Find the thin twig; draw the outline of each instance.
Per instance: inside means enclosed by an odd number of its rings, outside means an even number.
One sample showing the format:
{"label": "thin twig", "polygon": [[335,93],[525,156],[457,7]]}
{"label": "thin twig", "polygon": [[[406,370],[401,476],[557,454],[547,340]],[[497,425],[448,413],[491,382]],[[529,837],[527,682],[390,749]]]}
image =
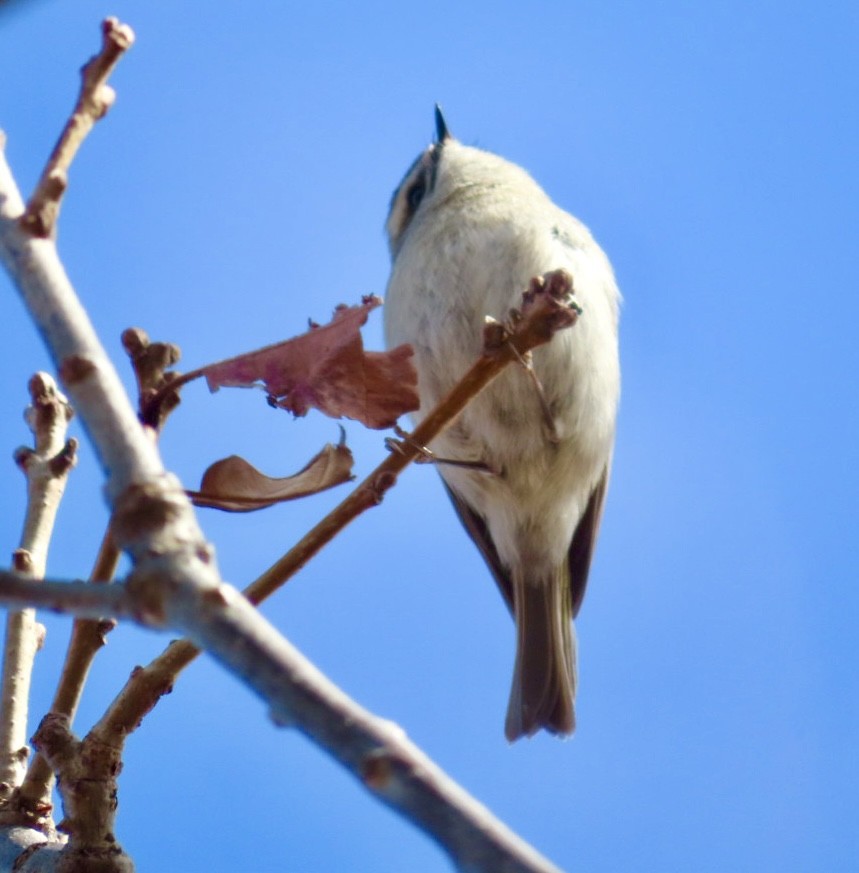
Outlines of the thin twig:
{"label": "thin twig", "polygon": [[[77,441],[66,439],[67,425],[72,416],[71,408],[48,374],[39,372],[29,382],[31,403],[25,416],[34,436],[34,449],[22,448],[15,453],[16,460],[27,476],[27,505],[23,532],[19,548],[13,557],[15,568],[26,578],[21,580],[22,585],[39,590],[45,570],[48,546],[69,472],[75,463]],[[7,800],[24,777],[29,751],[27,721],[30,683],[35,656],[44,639],[44,628],[36,622],[33,599],[17,601],[7,615],[0,709],[0,799]]]}
{"label": "thin twig", "polygon": [[15,608],[27,605],[61,614],[67,614],[91,618],[111,617],[132,619],[143,624],[150,624],[149,617],[135,605],[134,595],[125,591],[122,586],[93,585],[84,581],[73,581],[35,580],[19,572],[0,571],[0,606]]}
{"label": "thin twig", "polygon": [[[54,716],[64,717],[69,728],[73,724],[84,686],[95,655],[105,644],[107,635],[116,625],[115,618],[79,618],[75,620],[60,679],[49,712]],[[174,377],[166,370],[179,360],[179,349],[170,343],[152,343],[144,330],[130,328],[123,332],[122,343],[130,359],[138,383],[139,403],[142,419],[146,399]],[[24,779],[11,803],[19,812],[23,820],[45,830],[50,830],[51,797],[54,781],[54,774],[45,756],[38,751],[34,756]],[[120,558],[120,553],[108,524],[89,581],[94,584],[110,583],[114,578]],[[158,404],[158,417],[151,425],[159,431],[169,413],[179,403],[179,396],[175,393]]]}
{"label": "thin twig", "polygon": [[180,349],[172,343],[152,342],[144,330],[132,327],[123,331],[121,339],[124,348],[129,357],[138,387],[138,411],[141,422],[159,433],[170,413],[180,404],[180,395],[175,389],[183,384],[180,374],[170,370],[180,359]]}
{"label": "thin twig", "polygon": [[167,381],[148,396],[141,394],[140,407],[141,422],[152,427],[159,428],[164,414],[164,405],[168,405],[168,413],[170,404],[178,403],[180,389],[190,382],[205,376],[205,368],[199,368],[182,374],[175,374],[171,381]]}
{"label": "thin twig", "polygon": [[104,116],[115,99],[115,92],[106,82],[117,62],[134,41],[133,31],[126,25],[121,25],[116,18],[106,18],[102,24],[103,44],[101,50],[81,70],[81,86],[77,102],[51,155],[21,219],[22,227],[35,236],[46,237],[53,235],[63,195],[68,185],[68,170],[81,144],[96,122]]}
{"label": "thin twig", "polygon": [[[105,645],[105,635],[114,627],[116,614],[106,612],[96,618],[83,618],[75,621],[61,676],[50,711],[73,719],[75,715],[85,681],[94,656]],[[88,584],[103,585],[112,581],[120,559],[120,553],[108,528],[105,533]]]}
{"label": "thin twig", "polygon": [[[105,645],[106,635],[116,624],[115,618],[102,617],[100,612],[98,618],[79,618],[75,620],[60,679],[49,712],[67,718],[69,726],[73,723],[88,674],[96,653]],[[38,752],[33,757],[27,772],[10,805],[20,811],[24,820],[48,830],[54,774],[44,755]],[[89,580],[91,584],[103,584],[112,581],[118,565],[120,554],[108,527],[104,536]]]}

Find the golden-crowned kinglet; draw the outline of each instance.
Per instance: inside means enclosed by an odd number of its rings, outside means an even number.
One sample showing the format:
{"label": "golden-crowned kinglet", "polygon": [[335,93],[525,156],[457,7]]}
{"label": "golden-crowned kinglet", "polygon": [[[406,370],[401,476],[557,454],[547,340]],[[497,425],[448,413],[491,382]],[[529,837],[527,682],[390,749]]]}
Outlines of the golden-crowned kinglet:
{"label": "golden-crowned kinglet", "polygon": [[[583,311],[576,325],[534,352],[533,361],[545,401],[521,367],[510,366],[480,394],[430,447],[440,460],[438,468],[458,514],[488,564],[515,619],[517,630],[516,660],[505,730],[509,741],[543,728],[565,736],[575,727],[576,645],[572,622],[582,602],[609,477],[620,385],[617,332],[620,296],[610,264],[587,228],[556,205],[523,169],[494,155],[454,140],[436,108],[437,140],[415,159],[393,196],[386,225],[392,256],[392,270],[386,294],[385,327],[387,344],[409,343],[414,346],[421,405],[415,417],[418,421],[440,400],[481,353],[485,316],[504,321],[533,277],[561,267],[573,275],[575,299]],[[478,462],[473,467],[444,464],[443,459]]]}

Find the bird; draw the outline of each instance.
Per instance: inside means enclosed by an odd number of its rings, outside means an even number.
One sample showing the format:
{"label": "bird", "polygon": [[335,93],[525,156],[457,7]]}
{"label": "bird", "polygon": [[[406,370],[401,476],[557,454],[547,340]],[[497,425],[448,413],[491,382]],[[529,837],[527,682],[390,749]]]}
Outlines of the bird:
{"label": "bird", "polygon": [[486,317],[503,321],[520,302],[531,278],[559,268],[571,274],[580,316],[574,328],[558,332],[548,344],[532,352],[538,388],[522,367],[510,366],[484,389],[429,447],[455,511],[485,560],[516,623],[516,654],[504,732],[510,742],[542,730],[564,737],[573,733],[576,724],[577,644],[573,623],[582,603],[601,518],[612,462],[620,388],[618,325],[621,297],[610,262],[585,225],[555,204],[526,170],[492,153],[462,143],[451,135],[440,106],[435,107],[436,138],[412,163],[392,195],[386,225],[392,267],[385,296],[384,329],[387,346],[412,345],[421,406],[412,416],[417,423],[443,398],[481,353]]}

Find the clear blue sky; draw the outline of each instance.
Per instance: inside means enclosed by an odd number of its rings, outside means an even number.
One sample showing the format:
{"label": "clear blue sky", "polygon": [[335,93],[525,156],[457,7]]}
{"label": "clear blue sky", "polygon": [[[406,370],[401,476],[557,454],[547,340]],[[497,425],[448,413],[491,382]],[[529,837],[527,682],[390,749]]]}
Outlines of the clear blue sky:
{"label": "clear blue sky", "polygon": [[[622,326],[623,402],[614,472],[598,553],[580,622],[579,730],[569,743],[541,737],[509,747],[501,731],[513,655],[513,627],[484,565],[457,523],[431,467],[412,468],[381,506],[358,521],[264,609],[286,635],[359,702],[397,722],[461,783],[566,870],[592,871],[851,871],[859,869],[857,494],[859,467],[856,228],[859,217],[859,11],[854,3],[317,3],[213,4],[31,0],[0,16],[0,125],[8,134],[7,155],[22,187],[29,192],[75,96],[78,66],[96,49],[102,15],[115,14],[135,28],[139,40],[112,78],[119,98],[74,165],[58,241],[71,277],[117,361],[120,331],[131,323],[182,346],[186,369],[288,336],[368,292],[383,293],[389,264],[382,228],[391,190],[432,133],[432,104],[441,101],[454,134],[525,165],[558,202],[587,222],[613,260],[625,298]],[[425,837],[380,806],[302,736],[273,728],[252,694],[206,660],[194,665],[130,743],[121,789],[118,835],[144,872],[259,870],[396,873],[447,870],[447,860]],[[337,434],[337,424],[316,414],[295,423],[250,392],[207,393],[195,384],[163,437],[165,460],[192,486],[210,460],[238,451],[272,474],[286,475]],[[246,517],[202,514],[226,578],[242,586],[283,552],[340,495],[328,495]],[[0,456],[28,439],[20,417],[28,374],[48,361],[6,280],[1,278]],[[86,575],[106,518],[93,453],[85,449],[62,510],[49,571],[62,577]],[[99,659],[80,719],[82,729],[98,716],[133,667],[158,653],[166,639],[122,627]],[[10,552],[19,536],[23,481],[10,460],[0,466],[0,549]],[[44,709],[64,646],[66,621],[52,618],[37,674],[37,705]],[[346,423],[361,474],[384,456],[382,436]],[[370,346],[382,345],[378,313],[366,332]]]}

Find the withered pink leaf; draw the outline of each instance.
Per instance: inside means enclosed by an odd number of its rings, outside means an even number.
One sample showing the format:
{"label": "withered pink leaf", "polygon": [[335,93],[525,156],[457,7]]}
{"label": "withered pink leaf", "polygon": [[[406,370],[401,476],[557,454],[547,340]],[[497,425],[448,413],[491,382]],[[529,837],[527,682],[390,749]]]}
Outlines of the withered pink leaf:
{"label": "withered pink leaf", "polygon": [[378,297],[367,295],[358,306],[339,306],[328,324],[312,327],[308,332],[289,340],[205,367],[203,371],[211,391],[227,386],[240,387],[264,386],[272,405],[302,416],[314,407],[332,417],[348,417],[376,429],[391,427],[400,415],[418,409],[417,375],[411,360],[413,353],[411,346],[403,345],[386,352],[368,352],[364,350],[360,330],[371,311],[382,303]]}
{"label": "withered pink leaf", "polygon": [[262,473],[241,457],[234,455],[214,463],[204,472],[199,491],[188,491],[194,505],[232,512],[248,512],[323,491],[352,479],[353,456],[344,442],[337,445],[327,444],[299,473],[283,478],[271,478]]}

